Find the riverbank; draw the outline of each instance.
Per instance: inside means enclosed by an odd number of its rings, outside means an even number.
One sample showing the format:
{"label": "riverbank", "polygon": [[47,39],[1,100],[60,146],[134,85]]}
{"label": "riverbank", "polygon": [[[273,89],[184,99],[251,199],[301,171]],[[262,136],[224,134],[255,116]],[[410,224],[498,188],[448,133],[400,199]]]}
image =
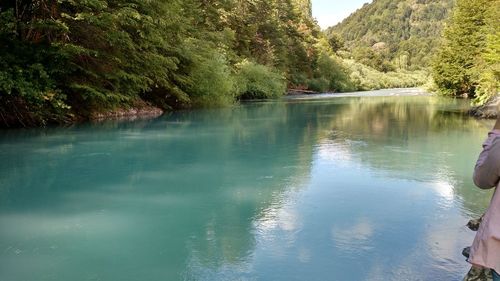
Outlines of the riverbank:
{"label": "riverbank", "polygon": [[366,91],[346,92],[342,93],[306,93],[299,94],[299,93],[294,94],[290,94],[285,97],[288,99],[319,99],[341,97],[371,97],[394,96],[400,97],[409,96],[432,96],[433,94],[428,92],[424,89],[414,87],[416,88],[397,88],[385,89]]}
{"label": "riverbank", "polygon": [[110,120],[121,119],[134,120],[140,118],[155,118],[160,116],[164,114],[164,110],[158,107],[153,106],[145,104],[137,107],[127,108],[119,108],[111,111],[103,112],[95,112],[90,115],[90,121],[97,121]]}
{"label": "riverbank", "polygon": [[50,125],[69,125],[78,123],[93,122],[99,122],[107,120],[127,120],[132,121],[138,119],[156,118],[166,113],[162,108],[152,105],[144,101],[140,100],[135,102],[131,105],[105,110],[87,112],[83,110],[68,109],[64,114],[49,113],[41,117],[29,111],[28,106],[11,105],[13,114],[3,114],[0,109],[0,129],[30,128],[43,127]]}
{"label": "riverbank", "polygon": [[[20,117],[12,116],[7,124],[5,121],[0,123],[0,128],[18,128],[41,127],[52,124],[69,124],[89,122],[100,122],[108,120],[120,120],[133,121],[137,119],[143,119],[156,118],[167,112],[163,109],[141,100],[139,100],[129,106],[123,107],[119,107],[109,110],[96,111],[85,114],[85,115],[74,112],[66,115],[66,118],[60,122],[41,123],[33,122],[23,122],[22,118],[30,115],[21,113]],[[384,89],[372,91],[362,91],[338,93],[321,93],[313,91],[297,89],[288,89],[284,99],[324,99],[340,97],[359,97],[408,96],[432,96],[433,94],[421,88],[395,88],[393,89]],[[468,113],[476,118],[489,119],[496,118],[497,114],[497,109],[500,105],[500,97],[498,97],[485,106],[472,108]]]}
{"label": "riverbank", "polygon": [[486,119],[493,119],[497,118],[498,114],[498,111],[500,107],[500,95],[497,95],[496,97],[486,104],[485,105],[472,108],[469,112],[469,114],[477,118]]}

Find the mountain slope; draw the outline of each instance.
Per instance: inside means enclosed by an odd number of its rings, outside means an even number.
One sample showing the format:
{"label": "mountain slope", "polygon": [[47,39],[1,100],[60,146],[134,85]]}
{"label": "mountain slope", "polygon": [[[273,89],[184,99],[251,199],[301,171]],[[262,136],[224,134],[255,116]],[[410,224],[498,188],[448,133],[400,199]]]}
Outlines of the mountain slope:
{"label": "mountain slope", "polygon": [[390,63],[393,67],[407,69],[416,69],[429,66],[433,54],[440,41],[440,36],[444,23],[453,7],[454,0],[374,0],[371,4],[366,4],[338,25],[327,29],[327,35],[338,34],[345,42],[345,46],[355,58],[362,62],[370,65],[370,58],[374,66],[380,66],[380,60],[373,60],[373,57],[380,57],[385,61]]}

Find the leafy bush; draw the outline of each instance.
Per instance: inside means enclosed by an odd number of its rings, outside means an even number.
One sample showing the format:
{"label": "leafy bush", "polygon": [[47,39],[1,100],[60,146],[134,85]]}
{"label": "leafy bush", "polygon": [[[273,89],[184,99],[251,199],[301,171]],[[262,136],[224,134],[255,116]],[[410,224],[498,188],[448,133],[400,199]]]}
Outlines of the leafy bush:
{"label": "leafy bush", "polygon": [[311,89],[322,92],[327,91],[345,92],[354,90],[354,86],[350,80],[348,71],[342,63],[336,56],[325,53],[321,53],[318,58],[317,63],[317,69],[316,78],[311,81],[310,85]]}
{"label": "leafy bush", "polygon": [[317,92],[326,92],[330,90],[330,81],[328,81],[325,77],[321,77],[319,78],[315,78],[308,80],[308,89]]}
{"label": "leafy bush", "polygon": [[46,44],[39,44],[18,40],[17,36],[13,10],[0,12],[0,123],[3,122],[7,126],[18,123],[31,126],[42,125],[47,121],[59,121],[63,119],[69,108],[64,101],[65,97],[58,88],[58,79],[66,73],[67,64],[60,52],[60,48]]}
{"label": "leafy bush", "polygon": [[247,60],[245,60],[236,65],[237,87],[237,96],[241,99],[257,99],[276,98],[282,96],[286,91],[286,84],[285,79],[282,75],[275,72],[269,67],[251,62]]}
{"label": "leafy bush", "polygon": [[187,105],[197,107],[214,107],[231,105],[235,99],[235,79],[228,64],[226,57],[218,50],[209,44],[196,40],[189,40],[186,44],[186,55],[192,60],[189,73],[187,77],[185,93],[188,93],[188,98]]}

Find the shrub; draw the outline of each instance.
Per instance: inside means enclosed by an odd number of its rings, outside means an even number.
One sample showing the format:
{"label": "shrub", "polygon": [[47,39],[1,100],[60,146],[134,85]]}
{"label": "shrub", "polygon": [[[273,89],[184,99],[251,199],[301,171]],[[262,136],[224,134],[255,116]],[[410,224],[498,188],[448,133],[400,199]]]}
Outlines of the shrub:
{"label": "shrub", "polygon": [[18,39],[13,11],[12,9],[5,11],[0,11],[0,124],[6,126],[13,126],[17,125],[30,126],[42,125],[52,121],[63,121],[69,108],[65,102],[65,97],[58,88],[58,78],[63,75],[68,66],[58,47],[47,44],[35,44]]}
{"label": "shrub", "polygon": [[[328,90],[340,92],[352,91],[354,87],[351,81],[347,70],[342,63],[338,58],[332,55],[328,55],[327,53],[323,53],[319,55],[317,62],[317,69],[316,78],[310,83],[311,89],[318,91],[323,91]],[[312,89],[316,86],[319,89]]]}
{"label": "shrub", "polygon": [[326,78],[322,77],[321,78],[317,78],[311,79],[308,81],[308,89],[317,92],[325,92],[329,90],[330,88],[330,84],[328,80]]}
{"label": "shrub", "polygon": [[237,87],[237,95],[239,99],[257,99],[276,98],[282,96],[286,91],[286,84],[285,79],[282,75],[275,72],[269,67],[251,62],[247,60],[245,60],[236,65]]}
{"label": "shrub", "polygon": [[185,91],[188,95],[187,105],[197,107],[210,107],[225,106],[233,104],[235,97],[235,80],[225,56],[221,51],[206,43],[201,42],[198,40],[187,41],[186,54],[191,59],[191,64],[186,82]]}

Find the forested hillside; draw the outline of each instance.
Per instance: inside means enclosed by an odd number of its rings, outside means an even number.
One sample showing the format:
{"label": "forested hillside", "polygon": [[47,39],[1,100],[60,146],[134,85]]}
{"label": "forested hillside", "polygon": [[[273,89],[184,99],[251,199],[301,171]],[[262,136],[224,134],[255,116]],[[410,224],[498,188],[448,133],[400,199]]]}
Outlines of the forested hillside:
{"label": "forested hillside", "polygon": [[437,91],[445,95],[473,97],[476,105],[485,104],[498,93],[500,77],[500,0],[375,0],[369,4],[366,4],[339,24],[326,30],[326,35],[332,46],[341,57],[354,59],[357,63],[371,67],[383,72],[420,69],[432,73]]}
{"label": "forested hillside", "polygon": [[342,22],[326,31],[328,38],[339,36],[345,43],[345,47],[354,58],[358,61],[384,71],[398,69],[418,69],[430,66],[433,55],[440,42],[440,36],[444,23],[452,8],[454,0],[375,0],[371,3],[365,5]]}

